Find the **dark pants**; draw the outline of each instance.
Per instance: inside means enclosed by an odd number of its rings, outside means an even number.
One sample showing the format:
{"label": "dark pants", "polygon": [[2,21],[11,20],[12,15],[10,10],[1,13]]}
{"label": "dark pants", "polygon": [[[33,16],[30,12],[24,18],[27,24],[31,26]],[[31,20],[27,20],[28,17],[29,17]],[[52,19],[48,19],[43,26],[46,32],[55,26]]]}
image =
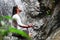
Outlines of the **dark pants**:
{"label": "dark pants", "polygon": [[22,40],[28,40],[26,38],[18,34],[14,33],[13,32],[12,36],[17,37],[18,37],[19,40],[21,39]]}
{"label": "dark pants", "polygon": [[22,30],[27,33],[28,36],[29,32],[28,30],[27,30]]}
{"label": "dark pants", "polygon": [[[28,40],[26,38],[18,34],[14,33],[13,32],[12,36],[18,37],[18,40]],[[22,30],[27,33],[27,36],[29,32],[26,30]]]}

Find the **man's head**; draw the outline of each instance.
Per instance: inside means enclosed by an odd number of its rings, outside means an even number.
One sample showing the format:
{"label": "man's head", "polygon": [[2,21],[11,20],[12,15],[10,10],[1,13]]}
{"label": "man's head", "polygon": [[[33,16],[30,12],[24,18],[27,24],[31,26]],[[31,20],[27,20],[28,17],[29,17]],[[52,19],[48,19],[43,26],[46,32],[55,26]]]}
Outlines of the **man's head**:
{"label": "man's head", "polygon": [[17,5],[16,12],[16,13],[20,13],[22,10],[18,8],[18,7]]}
{"label": "man's head", "polygon": [[18,15],[22,10],[19,9],[17,5],[13,7],[13,15],[17,13]]}

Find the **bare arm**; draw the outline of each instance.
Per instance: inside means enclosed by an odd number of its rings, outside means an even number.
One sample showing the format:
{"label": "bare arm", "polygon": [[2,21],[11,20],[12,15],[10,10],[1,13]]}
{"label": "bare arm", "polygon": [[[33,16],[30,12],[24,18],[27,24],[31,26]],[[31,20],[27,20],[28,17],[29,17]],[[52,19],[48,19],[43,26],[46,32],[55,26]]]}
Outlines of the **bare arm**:
{"label": "bare arm", "polygon": [[19,25],[19,26],[25,28],[29,28],[33,26],[30,25],[22,25],[24,26]]}

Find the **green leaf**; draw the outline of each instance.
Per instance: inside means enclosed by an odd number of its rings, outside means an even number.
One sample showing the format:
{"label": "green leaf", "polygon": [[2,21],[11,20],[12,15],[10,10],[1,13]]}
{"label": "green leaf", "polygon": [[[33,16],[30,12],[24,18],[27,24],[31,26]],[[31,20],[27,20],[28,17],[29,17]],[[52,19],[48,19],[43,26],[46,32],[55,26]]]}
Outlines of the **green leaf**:
{"label": "green leaf", "polygon": [[1,17],[0,15],[0,22],[3,18],[2,15]]}
{"label": "green leaf", "polygon": [[31,38],[30,38],[28,34],[27,36],[27,33],[21,30],[19,30],[15,28],[10,27],[9,30],[11,33],[16,33],[22,36],[28,38],[26,39],[31,40]]}
{"label": "green leaf", "polygon": [[6,30],[2,29],[0,29],[0,33],[2,36],[6,36],[7,32]]}
{"label": "green leaf", "polygon": [[13,18],[10,16],[4,16],[2,17],[8,20]]}

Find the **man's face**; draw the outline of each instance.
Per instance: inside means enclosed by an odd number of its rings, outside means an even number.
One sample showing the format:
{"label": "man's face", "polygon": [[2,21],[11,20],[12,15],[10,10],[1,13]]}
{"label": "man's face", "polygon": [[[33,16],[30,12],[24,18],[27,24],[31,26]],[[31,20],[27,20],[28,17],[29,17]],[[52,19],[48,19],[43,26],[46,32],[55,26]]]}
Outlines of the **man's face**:
{"label": "man's face", "polygon": [[23,11],[18,8],[17,9],[17,13],[21,13],[19,12]]}

